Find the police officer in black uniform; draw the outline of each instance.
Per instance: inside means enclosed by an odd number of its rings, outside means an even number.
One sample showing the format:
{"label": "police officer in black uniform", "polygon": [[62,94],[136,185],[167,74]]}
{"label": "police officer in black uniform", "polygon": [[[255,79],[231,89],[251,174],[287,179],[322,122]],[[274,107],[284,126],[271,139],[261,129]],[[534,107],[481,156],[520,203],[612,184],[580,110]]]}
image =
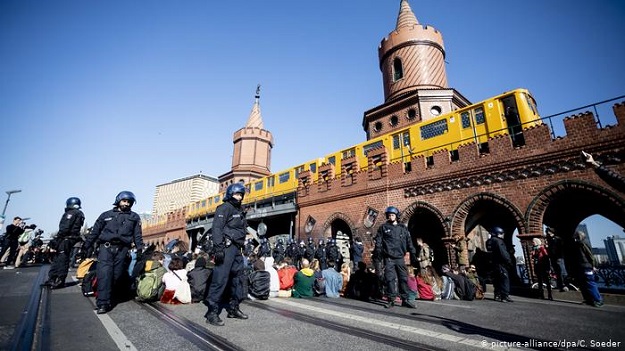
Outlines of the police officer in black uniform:
{"label": "police officer in black uniform", "polygon": [[283,261],[285,256],[286,250],[286,249],[284,245],[283,239],[278,239],[273,251],[272,255],[275,263],[279,263]]}
{"label": "police officer in black uniform", "polygon": [[410,233],[404,225],[398,223],[399,211],[395,206],[389,206],[385,211],[387,222],[381,225],[375,239],[375,252],[377,256],[382,258],[384,266],[384,276],[387,287],[388,299],[387,303],[384,307],[389,308],[393,307],[399,290],[399,295],[402,300],[402,306],[410,308],[416,307],[412,302],[408,300],[408,286],[407,281],[408,277],[407,270],[404,260],[404,256],[408,251],[410,254],[410,259],[413,266],[418,266],[417,253],[412,241]]}
{"label": "police officer in black uniform", "polygon": [[141,225],[141,220],[138,214],[130,210],[136,201],[135,195],[129,191],[122,191],[115,197],[114,208],[101,214],[94,224],[91,232],[87,235],[82,252],[83,258],[96,242],[100,245],[96,270],[97,282],[97,314],[103,314],[110,310],[114,301],[113,294],[114,289],[116,294],[123,294],[128,292],[130,286],[124,286],[124,274],[127,274],[127,256],[133,242],[137,250],[137,261],[141,260],[143,245]]}
{"label": "police officer in black uniform", "polygon": [[327,267],[328,269],[327,262],[327,254],[326,245],[323,239],[318,240],[318,246],[313,257],[319,261],[320,269],[324,271]]}
{"label": "police officer in black uniform", "polygon": [[310,263],[314,259],[316,248],[314,241],[312,237],[310,237],[306,240],[308,241],[303,258],[306,258]]}
{"label": "police officer in black uniform", "polygon": [[51,266],[48,279],[44,284],[49,286],[54,289],[60,288],[64,287],[70,264],[70,256],[74,245],[81,240],[80,232],[85,220],[85,216],[81,210],[81,200],[76,197],[71,197],[66,200],[66,205],[65,212],[62,217],[59,224],[59,230],[56,239],[57,244],[56,249],[57,253]]}
{"label": "police officer in black uniform", "polygon": [[241,282],[241,276],[244,271],[244,260],[241,252],[245,242],[247,224],[241,203],[245,193],[245,186],[239,182],[228,186],[222,204],[217,207],[214,217],[212,231],[212,236],[215,253],[214,258],[215,264],[207,298],[208,310],[205,315],[207,323],[217,326],[224,326],[224,322],[219,316],[221,309],[220,303],[228,286],[230,287],[229,302],[226,308],[228,318],[248,319],[247,315],[240,310],[239,305],[243,297]]}
{"label": "police officer in black uniform", "polygon": [[495,301],[506,302],[513,302],[513,300],[509,298],[510,288],[510,282],[508,268],[513,267],[512,260],[509,254],[504,240],[505,233],[503,229],[499,227],[493,227],[490,232],[491,236],[486,243],[487,250],[489,251],[491,256],[494,293],[494,296]]}

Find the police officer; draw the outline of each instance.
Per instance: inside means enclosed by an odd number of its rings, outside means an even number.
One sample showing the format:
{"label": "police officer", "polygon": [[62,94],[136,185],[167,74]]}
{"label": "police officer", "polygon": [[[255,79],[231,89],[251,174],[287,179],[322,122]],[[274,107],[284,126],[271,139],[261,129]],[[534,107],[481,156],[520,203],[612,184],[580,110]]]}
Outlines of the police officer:
{"label": "police officer", "polygon": [[412,241],[410,233],[406,227],[398,223],[399,211],[396,207],[390,206],[385,211],[387,222],[381,225],[375,239],[375,254],[383,260],[384,268],[384,276],[388,294],[388,301],[385,307],[389,308],[393,307],[397,296],[399,286],[399,295],[402,301],[402,306],[410,308],[416,307],[412,302],[408,300],[408,287],[407,282],[408,278],[407,269],[404,260],[405,253],[409,252],[411,263],[416,267],[418,255]]}
{"label": "police officer", "polygon": [[302,258],[306,258],[310,263],[314,259],[316,248],[314,241],[312,237],[308,237],[307,241],[308,241],[305,252]]}
{"label": "police officer", "polygon": [[510,286],[510,282],[508,268],[512,266],[512,261],[504,241],[504,230],[499,227],[493,227],[490,232],[491,237],[487,240],[486,245],[488,251],[490,252],[492,265],[494,296],[495,301],[506,302],[513,302],[513,300],[509,298]]}
{"label": "police officer", "polygon": [[269,242],[267,238],[262,236],[260,246],[258,250],[258,257],[272,257],[271,252],[272,254],[272,250]]}
{"label": "police officer", "polygon": [[56,249],[57,253],[51,266],[48,280],[43,284],[55,289],[64,287],[70,264],[70,256],[74,246],[81,239],[80,232],[85,220],[85,216],[81,210],[81,200],[76,197],[71,197],[66,200],[65,211],[60,221],[58,233],[56,237],[57,245]]}
{"label": "police officer", "polygon": [[285,248],[283,239],[278,239],[277,242],[276,246],[274,247],[272,255],[273,255],[274,261],[274,262],[279,263],[281,263],[284,259],[286,251],[286,248]]}
{"label": "police officer", "polygon": [[115,197],[114,208],[101,214],[94,224],[91,232],[87,235],[81,256],[85,257],[87,253],[96,242],[100,245],[96,270],[97,282],[97,298],[96,302],[98,314],[107,313],[111,308],[114,301],[113,290],[118,294],[128,293],[129,287],[122,285],[124,276],[127,272],[127,258],[128,252],[133,242],[137,250],[137,261],[141,260],[143,245],[141,225],[141,220],[138,214],[130,210],[136,201],[135,195],[129,191],[122,191]]}
{"label": "police officer", "polygon": [[247,224],[241,204],[245,193],[245,186],[239,182],[228,186],[222,204],[217,207],[214,217],[212,231],[215,253],[214,258],[215,264],[207,298],[208,310],[205,315],[207,323],[217,326],[223,326],[224,322],[219,316],[221,310],[220,303],[227,287],[230,286],[229,301],[227,308],[227,318],[248,319],[247,315],[240,310],[239,305],[243,297],[241,282],[241,276],[244,271],[244,261],[241,251],[245,242]]}

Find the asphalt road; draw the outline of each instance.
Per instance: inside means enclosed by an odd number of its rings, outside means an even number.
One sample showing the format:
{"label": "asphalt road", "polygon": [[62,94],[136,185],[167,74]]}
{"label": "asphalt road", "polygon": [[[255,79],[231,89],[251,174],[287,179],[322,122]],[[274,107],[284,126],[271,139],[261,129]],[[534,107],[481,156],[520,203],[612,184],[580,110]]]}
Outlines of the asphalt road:
{"label": "asphalt road", "polygon": [[[225,327],[217,327],[206,324],[203,316],[207,308],[202,304],[162,306],[173,316],[195,324],[195,328],[216,333],[219,337],[243,350],[386,350],[409,349],[455,350],[496,349],[625,349],[625,330],[621,324],[625,315],[625,306],[607,304],[600,308],[582,305],[579,300],[547,301],[513,296],[515,303],[503,303],[492,301],[492,294],[487,293],[486,299],[477,301],[458,301],[450,300],[430,302],[419,301],[416,309],[397,307],[386,311],[379,303],[340,299],[317,298],[311,299],[278,298],[265,301],[245,301],[240,308],[251,317],[247,320],[227,319],[224,312],[222,316],[226,323]],[[104,316],[93,312],[93,298],[83,297],[77,284],[52,292],[50,302],[50,334],[48,350],[98,349],[103,350],[199,350],[209,348],[196,342],[167,323],[166,319],[148,311],[145,306],[131,301],[121,304]],[[32,266],[13,270],[0,270],[0,350],[10,350],[12,338],[24,315],[33,312],[24,310],[41,267]]]}

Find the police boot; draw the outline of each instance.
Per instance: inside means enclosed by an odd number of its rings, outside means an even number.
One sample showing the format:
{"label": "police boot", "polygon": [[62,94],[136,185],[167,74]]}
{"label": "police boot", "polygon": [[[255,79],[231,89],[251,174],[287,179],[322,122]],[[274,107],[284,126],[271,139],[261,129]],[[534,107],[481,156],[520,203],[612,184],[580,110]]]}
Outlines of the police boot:
{"label": "police boot", "polygon": [[50,286],[51,286],[52,289],[59,289],[63,288],[65,284],[64,280],[60,278],[57,278],[53,280]]}
{"label": "police boot", "polygon": [[215,311],[210,311],[206,317],[206,322],[212,325],[217,326],[224,326],[225,324],[224,322]]}
{"label": "police boot", "polygon": [[236,307],[236,308],[228,310],[227,318],[231,318],[244,319],[242,320],[248,319],[248,315],[244,314],[239,308],[240,307]]}

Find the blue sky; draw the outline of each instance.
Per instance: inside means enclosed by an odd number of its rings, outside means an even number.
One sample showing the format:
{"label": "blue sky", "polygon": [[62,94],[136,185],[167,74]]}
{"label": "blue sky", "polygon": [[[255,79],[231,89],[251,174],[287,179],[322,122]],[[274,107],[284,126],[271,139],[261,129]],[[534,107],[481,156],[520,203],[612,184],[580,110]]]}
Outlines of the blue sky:
{"label": "blue sky", "polygon": [[[0,195],[3,204],[6,190],[22,189],[12,197],[5,215],[29,217],[48,233],[56,230],[67,196],[81,197],[88,224],[92,224],[100,213],[110,208],[117,192],[130,189],[138,196],[137,211],[151,211],[155,186],[200,172],[217,177],[231,168],[232,134],[245,124],[252,107],[256,85],[261,83],[261,109],[265,126],[275,137],[271,169],[275,172],[365,140],[361,125],[363,112],[384,102],[376,49],[382,38],[394,29],[400,1],[361,0],[273,1],[58,1],[0,0],[0,117],[2,121]],[[590,1],[417,1],[409,2],[419,21],[437,28],[445,38],[448,84],[475,102],[517,87],[531,89],[544,116],[624,95],[625,2],[608,0]],[[615,225],[599,227],[597,235],[589,224],[594,245],[607,235],[623,233]],[[608,112],[602,116],[609,125],[612,115]]]}

